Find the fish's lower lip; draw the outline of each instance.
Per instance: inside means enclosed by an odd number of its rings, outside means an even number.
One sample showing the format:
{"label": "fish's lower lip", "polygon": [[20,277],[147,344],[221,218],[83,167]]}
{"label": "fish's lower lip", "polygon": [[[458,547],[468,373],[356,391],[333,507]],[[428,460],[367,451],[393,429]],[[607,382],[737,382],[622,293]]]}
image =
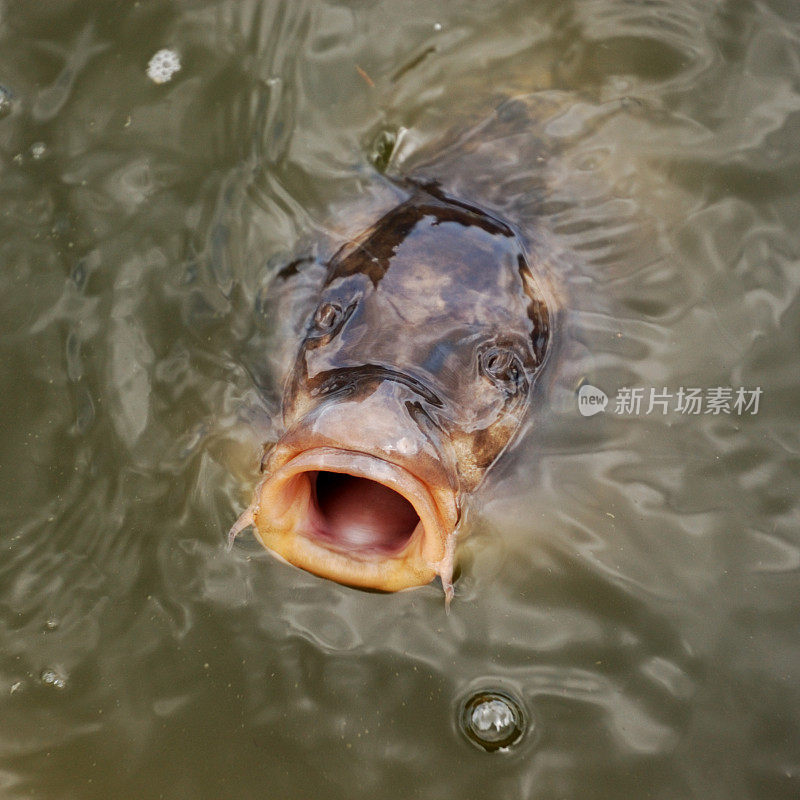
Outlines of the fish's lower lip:
{"label": "fish's lower lip", "polygon": [[[254,505],[254,521],[258,537],[265,546],[296,566],[342,583],[390,591],[427,584],[439,573],[444,577],[451,571],[452,548],[451,541],[457,518],[456,501],[451,491],[433,491],[405,467],[366,453],[326,446],[306,450],[287,458],[282,464],[274,466],[260,487]],[[416,526],[408,534],[378,545],[362,547],[319,534],[320,512],[315,483],[321,473],[337,473],[377,484],[394,492],[410,504],[418,519]]]}

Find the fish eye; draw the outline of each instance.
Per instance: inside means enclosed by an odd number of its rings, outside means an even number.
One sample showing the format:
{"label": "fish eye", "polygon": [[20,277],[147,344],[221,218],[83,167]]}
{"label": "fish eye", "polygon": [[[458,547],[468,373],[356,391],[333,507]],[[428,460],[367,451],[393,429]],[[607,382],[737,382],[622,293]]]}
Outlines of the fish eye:
{"label": "fish eye", "polygon": [[526,385],[525,371],[522,360],[516,350],[510,347],[493,346],[483,350],[480,354],[479,361],[481,372],[485,375],[496,385],[509,395],[514,395],[520,392]]}
{"label": "fish eye", "polygon": [[342,319],[343,315],[343,310],[339,304],[330,302],[323,302],[318,307],[314,315],[314,327],[321,333],[327,333],[333,331],[338,325]]}

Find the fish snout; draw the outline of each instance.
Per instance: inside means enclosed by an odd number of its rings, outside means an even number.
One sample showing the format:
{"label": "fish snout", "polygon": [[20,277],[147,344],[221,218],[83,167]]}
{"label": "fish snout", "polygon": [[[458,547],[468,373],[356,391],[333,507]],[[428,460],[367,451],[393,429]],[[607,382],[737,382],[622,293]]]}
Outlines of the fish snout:
{"label": "fish snout", "polygon": [[257,535],[265,546],[297,566],[342,583],[390,591],[429,583],[437,573],[448,586],[451,580],[454,537],[459,514],[456,465],[445,433],[435,425],[427,407],[429,402],[406,381],[387,379],[371,384],[366,393],[333,394],[293,424],[275,446],[265,465],[265,476],[252,506]]}
{"label": "fish snout", "polygon": [[378,398],[385,398],[389,395],[396,397],[405,397],[405,402],[424,406],[430,409],[433,415],[446,405],[438,393],[424,381],[404,370],[367,364],[330,369],[315,379],[311,388],[313,396],[320,399],[357,397],[364,401],[378,391]]}

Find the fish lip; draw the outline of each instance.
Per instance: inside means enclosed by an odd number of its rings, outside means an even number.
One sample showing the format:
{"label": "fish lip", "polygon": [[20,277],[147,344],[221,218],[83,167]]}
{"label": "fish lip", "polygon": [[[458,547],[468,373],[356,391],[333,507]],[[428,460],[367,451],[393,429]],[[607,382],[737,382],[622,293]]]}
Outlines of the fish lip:
{"label": "fish lip", "polygon": [[[277,463],[270,463],[267,474],[256,493],[254,515],[256,534],[264,546],[287,561],[311,572],[344,584],[389,591],[427,584],[438,574],[449,575],[451,568],[452,542],[458,516],[456,496],[450,487],[434,490],[405,466],[363,451],[326,445],[282,454]],[[406,543],[395,551],[376,553],[337,549],[335,545],[312,537],[302,530],[308,523],[312,491],[310,478],[303,484],[292,484],[293,479],[319,471],[338,472],[378,482],[397,492],[413,506],[419,518],[419,522]]]}

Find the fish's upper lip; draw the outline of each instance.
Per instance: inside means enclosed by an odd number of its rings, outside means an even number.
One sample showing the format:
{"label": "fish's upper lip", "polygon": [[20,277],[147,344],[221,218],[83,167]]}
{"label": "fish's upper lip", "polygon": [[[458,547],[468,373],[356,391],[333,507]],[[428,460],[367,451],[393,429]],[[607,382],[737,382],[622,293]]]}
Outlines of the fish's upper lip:
{"label": "fish's upper lip", "polygon": [[[429,583],[438,573],[449,586],[452,570],[452,539],[458,516],[455,494],[448,488],[429,487],[404,466],[365,452],[332,446],[318,446],[299,451],[280,453],[280,462],[272,464],[254,499],[252,518],[259,538],[265,546],[295,565],[338,582],[390,591]],[[339,472],[375,481],[391,488],[411,503],[420,519],[408,542],[398,552],[382,554],[343,552],[304,534],[311,488],[309,479],[302,485],[293,480],[317,471]]]}

